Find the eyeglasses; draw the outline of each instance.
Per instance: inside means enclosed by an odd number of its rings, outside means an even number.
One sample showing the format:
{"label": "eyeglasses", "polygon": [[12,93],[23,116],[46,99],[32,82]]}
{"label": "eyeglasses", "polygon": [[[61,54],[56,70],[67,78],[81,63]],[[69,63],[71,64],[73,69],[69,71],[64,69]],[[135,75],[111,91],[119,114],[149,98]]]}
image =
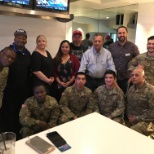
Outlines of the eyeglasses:
{"label": "eyeglasses", "polygon": [[141,75],[137,74],[130,74],[130,77],[135,77],[133,76],[138,77]]}

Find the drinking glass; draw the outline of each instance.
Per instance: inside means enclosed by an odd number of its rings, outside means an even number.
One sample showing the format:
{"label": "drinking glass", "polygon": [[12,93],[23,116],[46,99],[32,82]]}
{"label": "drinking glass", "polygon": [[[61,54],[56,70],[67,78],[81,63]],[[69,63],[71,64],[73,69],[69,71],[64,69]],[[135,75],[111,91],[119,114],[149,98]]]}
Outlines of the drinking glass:
{"label": "drinking glass", "polygon": [[3,132],[5,133],[1,133],[0,136],[0,154],[15,154],[15,146],[16,138],[16,134],[12,132]]}

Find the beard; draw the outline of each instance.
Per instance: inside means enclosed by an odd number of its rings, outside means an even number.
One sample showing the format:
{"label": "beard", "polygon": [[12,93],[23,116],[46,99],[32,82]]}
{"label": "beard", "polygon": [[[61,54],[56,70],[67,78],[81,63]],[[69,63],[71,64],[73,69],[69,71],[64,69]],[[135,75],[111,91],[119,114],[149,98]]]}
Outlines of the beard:
{"label": "beard", "polygon": [[118,37],[118,40],[121,42],[125,42],[126,41],[126,37],[124,36],[120,36],[122,37]]}

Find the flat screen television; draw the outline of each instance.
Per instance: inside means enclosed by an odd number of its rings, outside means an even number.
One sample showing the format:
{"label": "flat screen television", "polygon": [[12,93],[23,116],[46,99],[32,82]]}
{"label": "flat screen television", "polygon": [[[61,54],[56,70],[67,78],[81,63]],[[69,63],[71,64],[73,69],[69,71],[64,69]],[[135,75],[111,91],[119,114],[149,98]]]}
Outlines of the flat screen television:
{"label": "flat screen television", "polygon": [[39,10],[54,12],[63,13],[69,13],[69,0],[34,0],[34,9]]}
{"label": "flat screen television", "polygon": [[0,4],[6,6],[16,7],[21,8],[28,8],[33,9],[33,0],[0,0]]}

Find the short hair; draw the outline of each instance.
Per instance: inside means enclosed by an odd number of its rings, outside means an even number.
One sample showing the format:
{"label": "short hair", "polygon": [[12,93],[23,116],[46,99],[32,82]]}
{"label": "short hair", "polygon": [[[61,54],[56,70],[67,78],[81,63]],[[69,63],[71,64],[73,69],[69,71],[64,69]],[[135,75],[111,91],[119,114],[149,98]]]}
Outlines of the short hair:
{"label": "short hair", "polygon": [[86,33],[86,38],[89,39],[90,38],[90,34],[88,33]]}
{"label": "short hair", "polygon": [[100,33],[95,33],[93,37],[93,41],[95,37],[100,36],[102,37],[102,41],[103,39],[103,35]]}
{"label": "short hair", "polygon": [[4,48],[0,51],[0,52],[4,53],[4,52],[9,50],[10,51],[15,53],[17,53],[13,50],[14,49],[9,46],[8,46]]}
{"label": "short hair", "polygon": [[44,83],[35,83],[33,86],[33,92],[34,90],[34,89],[40,86],[43,86],[47,92],[47,89]]}
{"label": "short hair", "polygon": [[115,79],[117,77],[116,73],[112,70],[107,70],[104,75],[104,77],[108,74],[112,74]]}
{"label": "short hair", "polygon": [[131,71],[133,72],[135,70],[139,70],[144,77],[145,73],[145,72],[143,68],[140,68],[136,67]]}
{"label": "short hair", "polygon": [[117,33],[119,29],[122,28],[124,28],[128,33],[128,31],[127,27],[123,26],[121,26],[117,28]]}
{"label": "short hair", "polygon": [[86,79],[86,74],[83,72],[77,72],[75,75],[75,80],[78,76],[79,75],[84,75]]}
{"label": "short hair", "polygon": [[147,40],[147,41],[152,40],[154,40],[154,36],[150,36]]}

